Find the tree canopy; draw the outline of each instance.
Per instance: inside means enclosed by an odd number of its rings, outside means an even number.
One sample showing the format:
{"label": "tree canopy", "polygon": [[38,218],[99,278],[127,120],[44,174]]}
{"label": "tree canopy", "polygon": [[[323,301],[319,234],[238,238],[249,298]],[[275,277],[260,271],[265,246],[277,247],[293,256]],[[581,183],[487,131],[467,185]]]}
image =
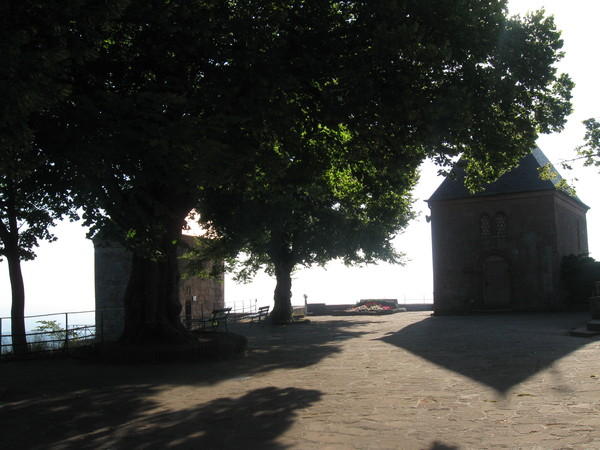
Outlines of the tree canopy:
{"label": "tree canopy", "polygon": [[394,235],[405,227],[412,216],[410,192],[417,178],[418,165],[428,157],[447,164],[454,156],[463,155],[468,162],[469,183],[474,187],[507,171],[532,148],[539,133],[560,130],[570,109],[571,80],[552,66],[562,57],[560,35],[551,19],[540,12],[523,17],[507,18],[503,2],[364,2],[327,2],[317,6],[291,1],[274,4],[267,2],[237,3],[238,24],[230,31],[235,41],[235,56],[229,63],[231,70],[246,70],[248,80],[243,86],[255,115],[249,120],[256,156],[232,182],[203,190],[198,209],[220,240],[214,244],[228,253],[242,251],[248,255],[242,276],[264,265],[277,276],[273,317],[283,321],[290,315],[290,273],[295,265],[322,264],[337,257],[349,262],[398,261],[390,242]]}
{"label": "tree canopy", "polygon": [[578,147],[577,151],[580,157],[584,159],[584,165],[589,166],[600,166],[600,123],[594,118],[589,118],[582,123],[585,125],[586,131],[584,138],[584,144]]}
{"label": "tree canopy", "polygon": [[68,186],[63,179],[66,168],[57,159],[51,160],[45,149],[38,145],[37,138],[39,118],[45,116],[53,107],[67,99],[71,91],[73,67],[93,57],[95,45],[105,26],[119,13],[119,1],[84,0],[65,3],[51,0],[46,2],[24,0],[0,2],[0,89],[2,100],[0,107],[0,255],[7,258],[12,292],[12,317],[13,350],[18,353],[26,352],[24,317],[25,293],[20,264],[21,260],[33,259],[39,240],[55,240],[50,229],[64,214],[74,214]]}
{"label": "tree canopy", "polygon": [[541,12],[508,19],[504,1],[453,0],[448,2],[395,0],[373,1],[231,0],[193,0],[184,2],[131,0],[94,50],[96,58],[71,67],[68,101],[60,101],[36,123],[36,143],[67,171],[75,200],[92,224],[114,221],[134,252],[133,269],[126,295],[125,342],[180,341],[186,338],[179,321],[178,280],[175,247],[186,215],[196,206],[219,241],[221,255],[249,251],[251,267],[269,263],[277,277],[275,317],[283,321],[290,315],[290,273],[296,264],[321,264],[338,257],[349,263],[399,259],[389,242],[412,218],[410,194],[422,159],[430,157],[445,165],[458,155],[466,156],[472,186],[495,177],[511,167],[533,147],[538,133],[560,129],[570,109],[570,79],[555,72],[562,42],[552,20]]}
{"label": "tree canopy", "polygon": [[44,143],[58,155],[65,155],[70,168],[76,203],[85,209],[85,218],[95,231],[110,223],[133,253],[133,268],[126,296],[124,342],[180,341],[188,339],[179,319],[178,274],[176,249],[186,217],[195,204],[198,193],[204,186],[218,184],[233,169],[242,165],[247,152],[244,143],[244,117],[230,106],[236,87],[243,82],[244,73],[230,74],[227,57],[229,34],[224,30],[229,14],[225,3],[216,1],[152,2],[133,0],[103,42],[97,58],[75,71],[75,82],[69,102],[56,109],[55,118],[45,123]]}

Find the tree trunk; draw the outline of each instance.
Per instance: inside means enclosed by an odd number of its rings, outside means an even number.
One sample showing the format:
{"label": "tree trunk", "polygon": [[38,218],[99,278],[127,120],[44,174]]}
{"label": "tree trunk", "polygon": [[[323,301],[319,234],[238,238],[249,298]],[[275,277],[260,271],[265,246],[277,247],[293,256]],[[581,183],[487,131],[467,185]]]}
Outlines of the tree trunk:
{"label": "tree trunk", "polygon": [[274,293],[274,307],[270,316],[272,323],[282,323],[289,322],[292,318],[291,291],[292,282],[291,275],[293,264],[280,261],[274,261],[276,280],[276,287]]}
{"label": "tree trunk", "polygon": [[138,252],[134,252],[130,277],[124,298],[125,316],[123,333],[120,339],[120,343],[139,345],[170,344],[184,344],[194,341],[194,337],[183,326],[180,319],[181,304],[179,300],[179,284],[180,276],[178,266],[177,246],[173,243],[181,236],[181,227],[176,227],[176,236],[165,236],[160,246],[162,257],[156,260]]}
{"label": "tree trunk", "polygon": [[27,343],[24,315],[25,303],[25,293],[20,260],[18,250],[14,248],[7,249],[5,254],[7,258],[12,296],[11,321],[12,346],[14,354],[22,355],[28,353],[29,349]]}
{"label": "tree trunk", "polygon": [[27,343],[24,314],[25,304],[25,293],[21,265],[19,247],[19,229],[17,217],[17,211],[14,199],[15,197],[14,186],[9,178],[8,182],[6,203],[8,223],[0,222],[0,237],[4,245],[4,254],[6,257],[8,265],[12,299],[11,310],[11,323],[12,349],[15,354],[26,354],[29,350]]}

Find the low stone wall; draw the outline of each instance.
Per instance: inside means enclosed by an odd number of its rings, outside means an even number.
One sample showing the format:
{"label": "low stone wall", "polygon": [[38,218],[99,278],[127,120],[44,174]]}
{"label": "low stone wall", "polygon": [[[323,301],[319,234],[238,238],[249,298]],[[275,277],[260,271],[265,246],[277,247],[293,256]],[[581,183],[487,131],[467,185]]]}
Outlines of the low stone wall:
{"label": "low stone wall", "polygon": [[[324,303],[308,303],[308,315],[338,315],[356,306],[356,304],[328,305]],[[391,310],[387,310],[385,311],[401,312],[396,310],[409,311],[433,311],[433,304],[427,303],[421,304],[412,304],[398,305],[398,307]]]}

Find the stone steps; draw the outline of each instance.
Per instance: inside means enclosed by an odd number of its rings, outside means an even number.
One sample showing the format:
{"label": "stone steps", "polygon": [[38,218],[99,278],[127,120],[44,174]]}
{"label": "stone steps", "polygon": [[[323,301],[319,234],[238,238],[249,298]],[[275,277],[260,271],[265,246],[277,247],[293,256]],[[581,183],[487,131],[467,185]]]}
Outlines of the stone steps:
{"label": "stone steps", "polygon": [[569,333],[573,336],[586,337],[592,337],[600,335],[600,319],[595,319],[587,322],[587,323],[576,328]]}
{"label": "stone steps", "polygon": [[595,319],[587,322],[587,326],[588,330],[592,331],[596,331],[600,333],[600,321],[599,319]]}

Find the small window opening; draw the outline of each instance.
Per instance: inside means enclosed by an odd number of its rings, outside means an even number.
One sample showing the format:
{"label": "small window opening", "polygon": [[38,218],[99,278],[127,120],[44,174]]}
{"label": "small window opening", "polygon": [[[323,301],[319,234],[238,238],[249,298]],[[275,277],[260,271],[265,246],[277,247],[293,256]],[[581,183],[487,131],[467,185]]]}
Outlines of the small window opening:
{"label": "small window opening", "polygon": [[488,214],[483,214],[480,219],[480,232],[481,236],[485,237],[489,237],[491,234],[491,222],[490,218]]}
{"label": "small window opening", "polygon": [[498,236],[504,236],[507,234],[508,228],[507,216],[504,213],[500,212],[496,214],[496,231]]}

